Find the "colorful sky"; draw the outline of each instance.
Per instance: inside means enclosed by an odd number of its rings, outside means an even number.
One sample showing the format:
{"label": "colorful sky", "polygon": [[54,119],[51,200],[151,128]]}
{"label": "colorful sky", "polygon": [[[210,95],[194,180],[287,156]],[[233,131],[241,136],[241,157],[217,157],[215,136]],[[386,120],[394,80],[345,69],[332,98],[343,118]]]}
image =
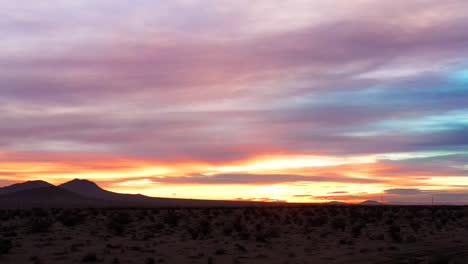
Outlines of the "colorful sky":
{"label": "colorful sky", "polygon": [[283,1],[261,0],[182,0],[160,1],[138,0],[12,1],[0,0],[0,29],[2,42],[0,52],[0,186],[22,181],[40,179],[58,184],[76,178],[91,179],[108,190],[164,197],[309,202],[336,200],[354,202],[370,199],[393,202],[428,203],[433,195],[438,203],[468,203],[468,0],[393,0],[291,0]]}

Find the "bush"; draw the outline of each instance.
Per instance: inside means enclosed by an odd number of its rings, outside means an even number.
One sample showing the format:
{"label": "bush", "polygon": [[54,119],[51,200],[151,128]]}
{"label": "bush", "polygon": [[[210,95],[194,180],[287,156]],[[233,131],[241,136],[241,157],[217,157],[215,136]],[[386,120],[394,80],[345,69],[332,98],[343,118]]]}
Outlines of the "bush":
{"label": "bush", "polygon": [[154,258],[150,257],[146,259],[145,264],[155,264],[156,262]]}
{"label": "bush", "polygon": [[10,240],[4,239],[0,239],[0,254],[5,254],[9,253],[12,247],[12,242]]}
{"label": "bush", "polygon": [[95,253],[90,253],[86,254],[82,259],[82,262],[97,262],[98,260],[98,259]]}
{"label": "bush", "polygon": [[447,255],[435,255],[434,257],[433,255],[429,261],[429,264],[448,264],[452,263],[452,257],[451,257]]}
{"label": "bush", "polygon": [[75,215],[70,212],[68,212],[60,215],[57,219],[57,220],[65,226],[70,227],[72,227],[82,223],[85,221],[85,217],[81,215]]}
{"label": "bush", "polygon": [[315,218],[310,218],[308,221],[308,225],[312,227],[317,227],[324,226],[328,221],[328,217],[324,216],[319,216]]}
{"label": "bush", "polygon": [[164,223],[170,226],[170,227],[174,227],[178,226],[180,218],[181,217],[177,214],[173,212],[169,212],[163,219]]}
{"label": "bush", "polygon": [[345,219],[341,218],[337,218],[332,221],[332,225],[333,229],[343,231],[345,231],[346,227],[346,223]]}
{"label": "bush", "polygon": [[35,219],[37,220],[33,220],[31,224],[31,230],[29,230],[33,233],[43,233],[48,232],[52,224],[52,223],[50,220],[46,219]]}
{"label": "bush", "polygon": [[226,253],[227,252],[223,249],[217,249],[215,252],[216,255],[225,255]]}
{"label": "bush", "polygon": [[388,232],[390,236],[393,240],[394,241],[400,243],[398,242],[402,242],[401,230],[399,226],[395,224],[394,223],[391,227],[390,225]]}
{"label": "bush", "polygon": [[128,213],[124,212],[121,212],[111,217],[108,223],[108,228],[116,235],[121,235],[125,232],[125,228],[132,222],[132,218],[131,217]]}
{"label": "bush", "polygon": [[363,226],[361,225],[356,225],[358,226],[354,226],[351,231],[354,238],[356,238],[360,236],[362,232]]}

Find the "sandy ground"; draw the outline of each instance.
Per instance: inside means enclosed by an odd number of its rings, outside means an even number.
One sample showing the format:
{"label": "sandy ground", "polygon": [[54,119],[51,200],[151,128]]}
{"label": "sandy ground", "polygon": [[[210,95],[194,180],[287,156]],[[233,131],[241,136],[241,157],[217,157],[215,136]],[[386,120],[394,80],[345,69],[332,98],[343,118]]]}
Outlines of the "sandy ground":
{"label": "sandy ground", "polygon": [[240,208],[184,209],[62,209],[10,210],[0,211],[0,263],[20,264],[25,263],[139,263],[143,264],[160,263],[277,263],[285,264],[304,263],[450,263],[468,263],[468,207],[325,206],[306,207]]}

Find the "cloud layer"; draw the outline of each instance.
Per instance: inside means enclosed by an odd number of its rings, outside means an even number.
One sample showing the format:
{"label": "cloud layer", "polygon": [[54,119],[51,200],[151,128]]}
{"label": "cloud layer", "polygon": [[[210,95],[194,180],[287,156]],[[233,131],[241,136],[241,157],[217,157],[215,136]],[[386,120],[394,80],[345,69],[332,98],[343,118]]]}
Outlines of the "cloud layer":
{"label": "cloud layer", "polygon": [[[110,173],[117,180],[163,177],[166,184],[194,184],[202,187],[207,184],[278,184],[308,182],[311,176],[330,182],[349,183],[350,177],[374,182],[375,193],[431,187],[442,190],[464,185],[456,182],[442,182],[430,177],[457,177],[463,179],[467,176],[468,132],[468,35],[467,2],[462,0],[393,1],[389,4],[374,0],[352,1],[314,1],[292,0],[274,4],[270,1],[172,1],[165,3],[146,1],[90,1],[33,3],[21,0],[14,3],[0,0],[0,30],[6,34],[0,53],[0,162],[16,166],[0,173],[0,180],[19,181],[35,176],[50,177],[54,181],[65,180],[64,175],[100,178]],[[299,155],[329,158],[370,156],[375,159],[365,164],[315,167],[305,163],[301,167],[235,171],[228,174],[212,168],[255,163],[261,157],[278,157],[290,156],[292,161]],[[18,168],[30,164],[46,164],[60,168],[53,171],[38,169],[36,174]],[[153,176],[155,166],[166,173]],[[123,168],[115,168],[115,160],[123,161]],[[109,172],[123,169],[117,175]]]}

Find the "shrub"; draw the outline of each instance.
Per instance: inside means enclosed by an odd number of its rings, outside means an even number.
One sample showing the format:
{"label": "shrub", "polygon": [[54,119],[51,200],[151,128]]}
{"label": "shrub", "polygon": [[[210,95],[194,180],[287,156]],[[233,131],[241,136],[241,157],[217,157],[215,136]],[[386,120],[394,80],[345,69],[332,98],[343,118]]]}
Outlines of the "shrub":
{"label": "shrub", "polygon": [[451,257],[447,255],[435,255],[434,257],[433,255],[429,261],[429,264],[448,264],[452,263],[452,257]]}
{"label": "shrub", "polygon": [[145,260],[145,264],[155,264],[156,262],[154,258],[150,257]]}
{"label": "shrub", "polygon": [[227,252],[223,249],[217,249],[215,252],[216,255],[225,255],[226,253]]}
{"label": "shrub", "polygon": [[85,217],[81,215],[73,214],[71,213],[73,212],[65,212],[67,213],[62,213],[61,215],[57,217],[57,220],[65,226],[70,227],[72,227],[82,223],[85,221]]}
{"label": "shrub", "polygon": [[171,212],[170,212],[165,216],[164,216],[163,220],[165,224],[169,225],[170,227],[174,227],[178,226],[179,220],[180,222],[180,217],[177,213]]}
{"label": "shrub", "polygon": [[0,254],[5,254],[9,253],[12,247],[12,242],[10,240],[4,239],[0,239]]}
{"label": "shrub", "polygon": [[331,224],[332,224],[333,229],[341,231],[345,231],[346,227],[346,223],[345,219],[341,218],[336,218],[338,219],[334,219]]}
{"label": "shrub", "polygon": [[323,215],[315,218],[310,218],[308,221],[308,225],[312,227],[316,227],[323,226],[328,223],[328,217]]}
{"label": "shrub", "polygon": [[52,224],[52,222],[48,219],[42,218],[44,219],[37,219],[32,221],[31,226],[31,230],[29,230],[33,233],[43,233],[48,232]]}
{"label": "shrub", "polygon": [[394,224],[390,226],[388,232],[390,236],[393,240],[393,241],[398,242],[398,243],[402,241],[401,230],[399,226],[395,224]]}
{"label": "shrub", "polygon": [[95,253],[90,253],[86,254],[82,259],[82,262],[97,262],[98,260],[98,259]]}
{"label": "shrub", "polygon": [[356,225],[358,226],[354,226],[351,231],[353,236],[354,237],[356,238],[360,236],[361,235],[363,226],[361,225]]}
{"label": "shrub", "polygon": [[124,212],[121,212],[111,217],[108,223],[108,228],[116,235],[122,235],[125,231],[125,227],[132,222],[132,218],[131,217],[128,213]]}

